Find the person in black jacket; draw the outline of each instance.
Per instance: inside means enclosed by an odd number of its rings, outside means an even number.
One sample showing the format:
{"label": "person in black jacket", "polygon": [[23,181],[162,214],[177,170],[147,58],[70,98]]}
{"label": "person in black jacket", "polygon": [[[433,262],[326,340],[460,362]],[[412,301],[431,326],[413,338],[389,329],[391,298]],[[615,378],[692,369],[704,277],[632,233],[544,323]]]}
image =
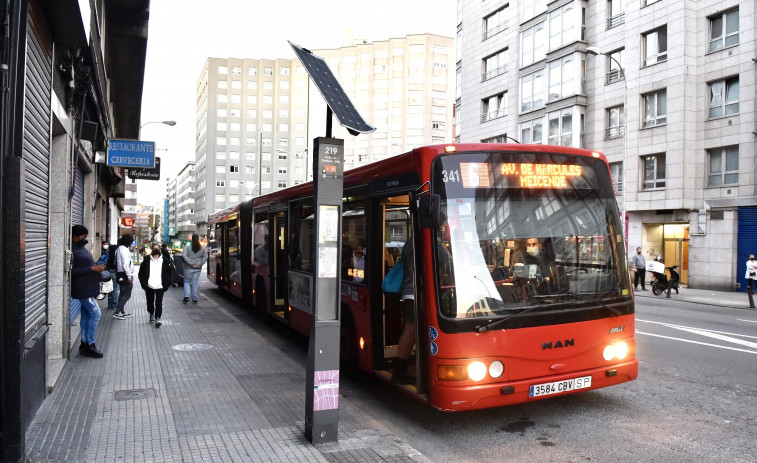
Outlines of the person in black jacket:
{"label": "person in black jacket", "polygon": [[170,258],[166,258],[161,252],[160,244],[154,243],[151,248],[152,250],[150,256],[145,258],[139,268],[138,276],[141,286],[146,291],[147,306],[147,310],[150,315],[150,322],[154,322],[156,327],[161,327],[162,306],[163,296],[170,286],[172,278],[172,270]]}
{"label": "person in black jacket", "polygon": [[100,317],[100,310],[95,298],[100,292],[100,273],[105,269],[104,265],[96,264],[92,255],[86,248],[88,232],[87,228],[81,225],[73,225],[72,230],[72,245],[73,263],[71,282],[71,299],[78,299],[81,305],[81,336],[80,355],[96,358],[103,358],[103,353],[95,346],[95,336]]}

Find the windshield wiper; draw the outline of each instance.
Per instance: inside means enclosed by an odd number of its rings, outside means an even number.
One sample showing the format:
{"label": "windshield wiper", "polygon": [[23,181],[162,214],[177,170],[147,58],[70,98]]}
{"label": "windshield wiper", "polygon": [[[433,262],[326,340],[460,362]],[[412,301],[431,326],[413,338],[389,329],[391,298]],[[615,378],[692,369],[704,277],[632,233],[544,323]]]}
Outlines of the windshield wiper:
{"label": "windshield wiper", "polygon": [[[532,299],[545,299],[561,297],[570,297],[582,301],[594,303],[606,309],[616,317],[623,314],[618,310],[606,305],[597,299],[589,299],[569,291],[570,292],[547,295],[536,295],[528,296]],[[485,323],[474,327],[474,331],[478,333],[493,329],[511,319],[522,315],[538,308],[544,307],[544,304],[530,307],[512,315]],[[597,295],[608,294],[610,293],[597,293]]]}

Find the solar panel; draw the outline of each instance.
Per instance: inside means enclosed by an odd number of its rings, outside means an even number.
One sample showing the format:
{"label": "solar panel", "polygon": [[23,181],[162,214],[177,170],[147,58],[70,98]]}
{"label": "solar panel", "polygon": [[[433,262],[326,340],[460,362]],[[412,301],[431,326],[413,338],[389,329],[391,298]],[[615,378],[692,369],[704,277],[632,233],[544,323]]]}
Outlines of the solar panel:
{"label": "solar panel", "polygon": [[369,133],[375,131],[375,127],[370,126],[360,115],[329,68],[324,59],[314,54],[310,51],[289,41],[289,43],[302,63],[329,107],[336,117],[339,123],[347,129],[350,134]]}

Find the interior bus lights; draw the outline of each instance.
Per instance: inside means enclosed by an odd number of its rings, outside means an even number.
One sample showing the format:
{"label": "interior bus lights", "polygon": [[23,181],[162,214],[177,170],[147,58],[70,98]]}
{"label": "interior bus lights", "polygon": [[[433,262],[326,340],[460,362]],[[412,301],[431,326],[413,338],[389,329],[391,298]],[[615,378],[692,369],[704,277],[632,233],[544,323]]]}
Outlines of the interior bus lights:
{"label": "interior bus lights", "polygon": [[359,346],[361,350],[364,350],[365,346],[365,341],[364,337],[361,336],[359,339]]}

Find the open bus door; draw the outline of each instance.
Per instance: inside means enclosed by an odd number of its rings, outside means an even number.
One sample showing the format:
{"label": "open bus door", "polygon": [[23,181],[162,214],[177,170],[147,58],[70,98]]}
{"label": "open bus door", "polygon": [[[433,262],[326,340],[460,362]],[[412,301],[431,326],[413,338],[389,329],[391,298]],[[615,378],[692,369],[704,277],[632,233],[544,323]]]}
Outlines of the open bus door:
{"label": "open bus door", "polygon": [[[384,258],[380,260],[380,278],[376,289],[381,293],[378,302],[381,311],[379,332],[375,339],[380,340],[380,345],[374,354],[380,357],[375,362],[377,373],[385,377],[391,377],[394,363],[398,357],[398,346],[405,322],[403,303],[400,294],[381,292],[380,287],[380,282],[394,265],[402,265],[400,257],[405,244],[411,235],[411,227],[410,202],[408,194],[386,198],[381,198],[377,200],[374,217],[378,220],[377,229]],[[416,379],[415,383],[403,385],[414,392],[418,392],[419,381],[418,370],[418,324],[423,322],[416,317],[418,312],[416,304],[415,316],[416,320],[415,341],[413,350],[408,363],[408,376]],[[418,301],[418,283],[416,283],[416,295],[414,300]]]}
{"label": "open bus door", "polygon": [[253,302],[256,315],[260,318],[264,320],[270,315],[269,306],[269,295],[267,289],[270,282],[270,267],[269,258],[271,251],[271,240],[269,222],[269,212],[267,207],[254,210],[253,232],[252,230],[252,255],[253,265],[252,274]]}
{"label": "open bus door", "polygon": [[269,214],[272,224],[271,232],[273,233],[272,242],[271,267],[271,276],[273,280],[271,287],[273,292],[273,310],[271,314],[283,319],[288,319],[287,300],[288,282],[287,284],[288,270],[287,225],[288,220],[286,210]]}

